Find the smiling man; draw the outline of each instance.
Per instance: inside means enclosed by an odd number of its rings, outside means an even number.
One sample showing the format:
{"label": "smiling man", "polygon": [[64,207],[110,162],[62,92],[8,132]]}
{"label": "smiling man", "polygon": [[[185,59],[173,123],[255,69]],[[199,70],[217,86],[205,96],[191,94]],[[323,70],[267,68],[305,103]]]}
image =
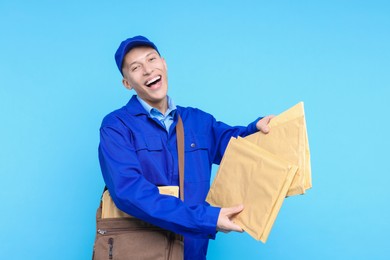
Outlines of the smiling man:
{"label": "smiling man", "polygon": [[122,68],[123,78],[123,85],[129,90],[134,89],[140,99],[144,101],[151,106],[164,113],[167,109],[167,92],[168,88],[167,79],[167,69],[165,61],[158,53],[157,50],[147,46],[138,46],[140,47],[134,48],[125,55]]}
{"label": "smiling man", "polygon": [[[176,106],[168,95],[167,65],[154,43],[141,35],[124,40],[120,45],[115,55],[116,64],[123,77],[122,82],[127,89],[137,92],[125,106],[109,114],[104,118],[100,131],[99,158],[104,181],[117,207],[123,211],[146,222],[184,236],[184,259],[206,259],[208,239],[214,239],[217,231],[228,232],[233,231],[242,232],[241,228],[231,221],[231,217],[243,210],[243,204],[230,208],[219,208],[210,206],[205,201],[210,185],[211,167],[213,163],[219,164],[231,137],[246,136],[257,131],[268,132],[268,124],[272,116],[257,119],[246,127],[240,126],[232,127],[215,119],[212,115],[195,108]],[[179,114],[183,122],[185,137],[185,202],[173,196],[160,195],[157,186],[179,186],[178,159],[176,140],[176,126]]]}

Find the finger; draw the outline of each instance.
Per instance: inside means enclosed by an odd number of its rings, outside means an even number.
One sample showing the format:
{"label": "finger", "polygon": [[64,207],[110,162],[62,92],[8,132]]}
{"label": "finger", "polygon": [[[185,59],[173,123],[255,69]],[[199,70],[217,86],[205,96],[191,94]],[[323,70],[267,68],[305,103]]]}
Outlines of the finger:
{"label": "finger", "polygon": [[268,115],[267,117],[266,115],[267,121],[268,124],[271,120],[271,119],[275,117],[275,115]]}
{"label": "finger", "polygon": [[240,226],[239,226],[236,224],[232,222],[231,223],[230,230],[232,231],[241,232],[242,234],[243,230]]}
{"label": "finger", "polygon": [[233,222],[229,221],[229,223],[225,225],[226,226],[222,228],[218,228],[217,230],[224,233],[228,233],[232,231],[239,232],[244,232],[244,230],[239,226]]}

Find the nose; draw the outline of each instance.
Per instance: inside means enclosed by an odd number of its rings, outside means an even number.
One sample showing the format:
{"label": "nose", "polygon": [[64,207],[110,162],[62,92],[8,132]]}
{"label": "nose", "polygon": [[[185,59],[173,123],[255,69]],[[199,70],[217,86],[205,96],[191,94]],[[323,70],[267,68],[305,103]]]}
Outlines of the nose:
{"label": "nose", "polygon": [[143,68],[144,68],[144,72],[143,70],[144,75],[150,75],[153,71],[153,67],[151,65],[147,64],[145,64]]}

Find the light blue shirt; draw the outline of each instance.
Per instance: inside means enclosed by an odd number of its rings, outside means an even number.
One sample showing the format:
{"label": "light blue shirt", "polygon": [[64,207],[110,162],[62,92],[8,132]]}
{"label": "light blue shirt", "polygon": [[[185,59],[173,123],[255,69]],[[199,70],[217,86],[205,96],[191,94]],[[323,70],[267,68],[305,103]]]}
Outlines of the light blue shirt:
{"label": "light blue shirt", "polygon": [[144,109],[148,112],[151,117],[157,119],[165,128],[168,133],[171,126],[173,122],[173,118],[176,111],[176,107],[172,99],[168,96],[167,95],[168,108],[164,115],[157,109],[151,106],[138,96],[137,97],[138,101],[140,102]]}

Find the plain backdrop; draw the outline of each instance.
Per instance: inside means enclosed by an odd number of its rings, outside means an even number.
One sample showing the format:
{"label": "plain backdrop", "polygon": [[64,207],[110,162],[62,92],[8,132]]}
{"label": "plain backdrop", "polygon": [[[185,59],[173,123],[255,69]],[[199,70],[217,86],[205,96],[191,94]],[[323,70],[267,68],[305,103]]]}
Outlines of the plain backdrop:
{"label": "plain backdrop", "polygon": [[196,107],[211,113],[219,120],[232,125],[246,125],[258,116],[280,113],[300,101],[304,101],[312,161],[313,188],[306,195],[286,198],[266,244],[256,241],[247,234],[218,234],[217,239],[210,242],[208,259],[390,259],[389,235],[390,231],[389,113],[390,109],[390,7],[389,1],[220,1],[121,1],[117,0],[107,1],[40,1],[0,0],[0,13],[0,259],[90,259],[94,239],[95,213],[103,187],[97,155],[100,122],[106,114],[124,105],[133,94],[121,85],[121,78],[114,61],[114,53],[120,42],[126,38],[141,34],[155,42],[168,64],[169,76],[169,94],[178,105]]}

